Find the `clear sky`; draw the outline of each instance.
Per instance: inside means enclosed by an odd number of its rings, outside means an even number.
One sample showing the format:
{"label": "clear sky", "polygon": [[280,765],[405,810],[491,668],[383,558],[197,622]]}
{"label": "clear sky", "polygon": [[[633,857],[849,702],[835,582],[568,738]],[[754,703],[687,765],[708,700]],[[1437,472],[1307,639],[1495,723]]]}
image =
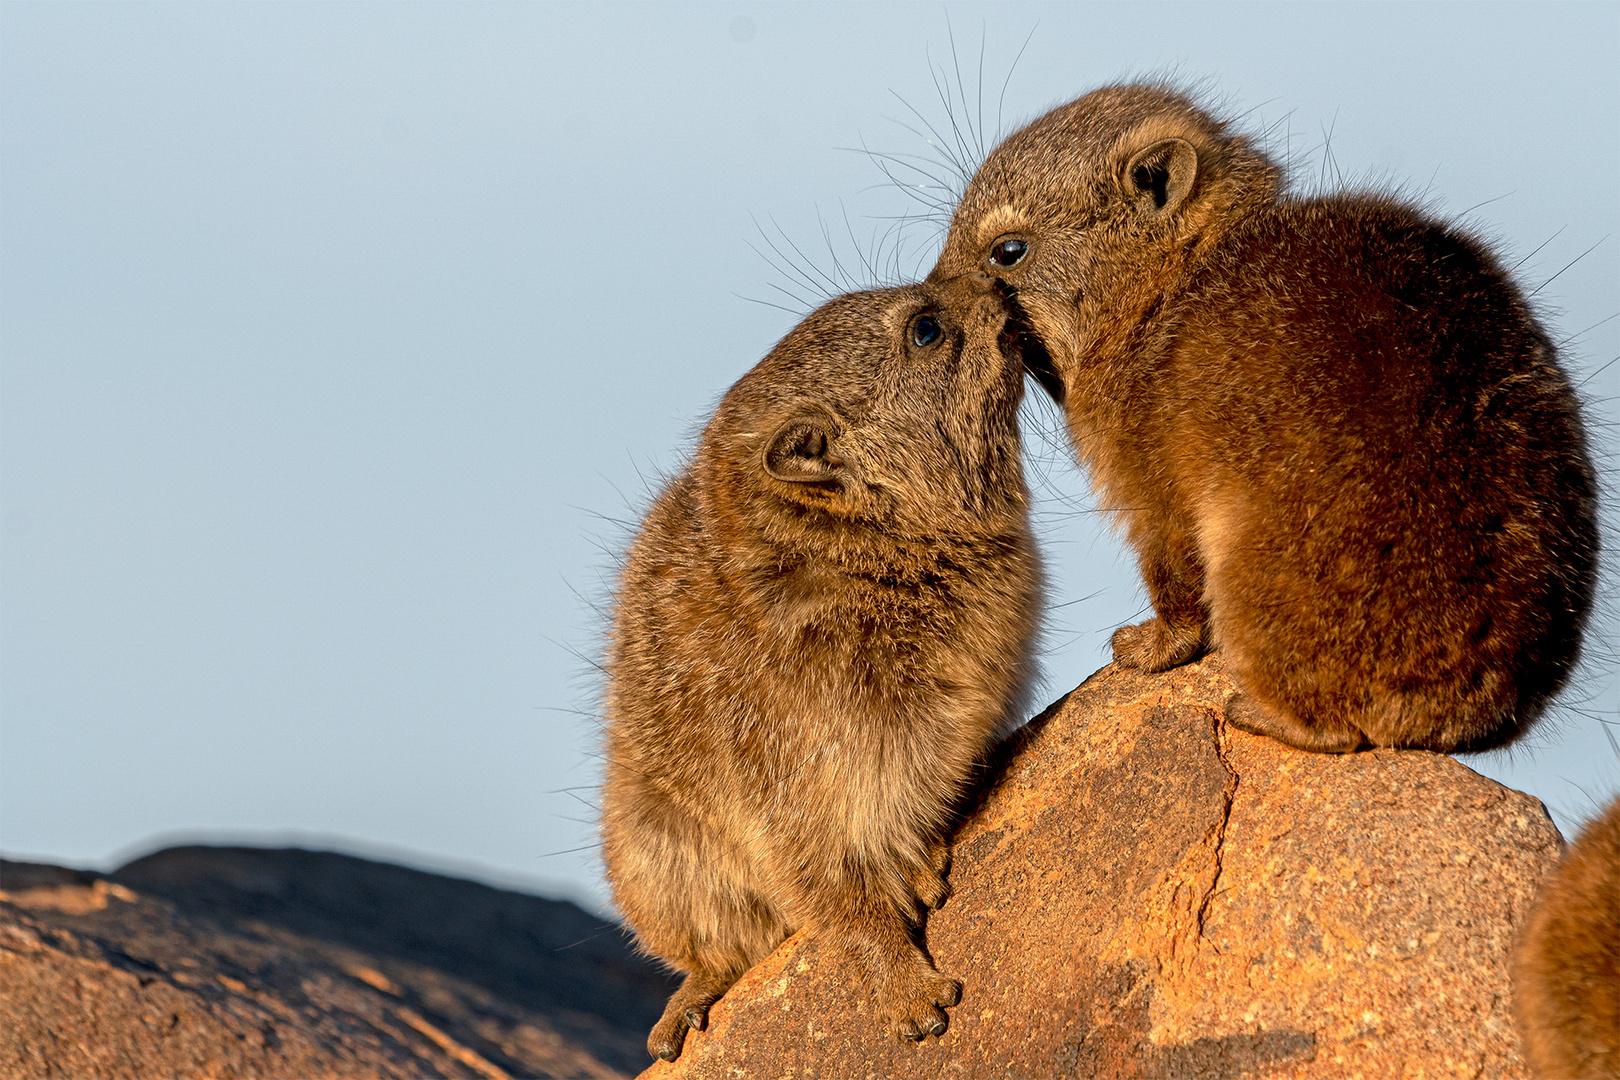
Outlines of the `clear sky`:
{"label": "clear sky", "polygon": [[[0,23],[0,850],[97,867],[178,839],[300,841],[390,857],[597,902],[605,896],[593,847],[601,600],[627,527],[722,394],[820,295],[801,275],[880,253],[890,274],[927,269],[939,245],[937,221],[892,222],[923,211],[858,149],[935,157],[923,131],[972,115],[994,134],[1101,83],[1158,72],[1198,81],[1292,158],[1302,180],[1392,181],[1493,238],[1541,307],[1587,399],[1606,474],[1608,539],[1615,549],[1620,363],[1620,232],[1620,8],[1613,4],[1080,5],[6,4]],[[1103,663],[1108,633],[1145,606],[1132,562],[1100,520],[1042,402],[1029,405],[1026,430],[1052,584],[1046,698],[1070,688]],[[1546,800],[1565,827],[1620,785],[1620,765],[1600,722],[1617,723],[1615,556],[1606,595],[1570,705],[1516,750],[1468,763]]]}

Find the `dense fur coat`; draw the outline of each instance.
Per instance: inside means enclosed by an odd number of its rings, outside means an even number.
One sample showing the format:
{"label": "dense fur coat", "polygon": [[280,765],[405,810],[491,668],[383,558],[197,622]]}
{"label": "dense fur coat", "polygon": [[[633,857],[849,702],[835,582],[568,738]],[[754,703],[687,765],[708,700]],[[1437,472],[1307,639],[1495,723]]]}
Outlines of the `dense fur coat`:
{"label": "dense fur coat", "polygon": [[1584,828],[1542,886],[1535,909],[1520,932],[1516,948],[1514,976],[1515,1011],[1526,1057],[1541,1080],[1597,1080],[1620,1077],[1620,801],[1619,797]]}
{"label": "dense fur coat", "polygon": [[1475,751],[1507,743],[1534,721],[1574,666],[1592,595],[1597,547],[1593,478],[1575,394],[1521,292],[1484,245],[1386,195],[1287,196],[1273,163],[1181,95],[1154,84],[1101,89],[1047,114],[1005,140],[985,161],[962,198],[931,282],[985,269],[1015,288],[1017,307],[1048,355],[1027,358],[1066,410],[1074,445],[1137,552],[1156,618],[1115,633],[1114,658],[1125,665],[1161,671],[1217,646],[1243,690],[1230,709],[1236,724],[1312,751],[1347,751],[1370,745]]}
{"label": "dense fur coat", "polygon": [[609,657],[607,776],[603,804],[604,853],[616,901],[642,946],[688,976],[649,1039],[650,1052],[671,1060],[728,986],[796,929],[810,925],[861,957],[890,1028],[912,1039],[942,1032],[960,989],[915,944],[922,908],[942,903],[950,813],[994,738],[1023,718],[1037,624],[1039,573],[1029,526],[1016,417],[1024,377],[1018,356],[1004,353],[1007,306],[988,275],[969,275],[950,283],[850,294],[814,312],[727,393],[687,468],[658,496],[628,556],[616,603]]}

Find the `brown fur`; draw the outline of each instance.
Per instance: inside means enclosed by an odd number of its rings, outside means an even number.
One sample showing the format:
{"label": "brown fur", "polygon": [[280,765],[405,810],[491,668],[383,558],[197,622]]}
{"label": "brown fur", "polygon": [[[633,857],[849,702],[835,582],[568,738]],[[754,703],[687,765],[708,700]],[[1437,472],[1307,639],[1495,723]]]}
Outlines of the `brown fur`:
{"label": "brown fur", "polygon": [[1599,817],[1588,823],[1542,886],[1537,904],[1520,934],[1516,948],[1514,978],[1515,1007],[1525,1054],[1536,1074],[1545,1080],[1590,1080],[1620,1078],[1620,801],[1617,797]]}
{"label": "brown fur", "polygon": [[[1536,718],[1573,668],[1592,595],[1597,544],[1593,480],[1576,398],[1526,300],[1485,246],[1386,195],[1285,196],[1273,163],[1183,96],[1155,84],[1104,88],[1042,116],[994,149],[962,197],[932,282],[984,268],[1016,288],[1017,306],[1048,355],[1030,354],[1031,368],[1064,404],[1076,449],[1136,550],[1157,617],[1114,634],[1117,662],[1160,671],[1218,646],[1243,690],[1229,710],[1236,724],[1309,750],[1343,752],[1370,745],[1475,751],[1507,743]],[[990,258],[1006,237],[1028,243],[1022,261],[1004,268]]]}
{"label": "brown fur", "polygon": [[[942,1032],[960,990],[917,945],[921,910],[943,902],[949,815],[993,738],[1023,717],[1037,620],[1039,567],[1029,530],[1016,417],[1024,375],[1017,356],[1003,353],[1007,306],[988,275],[944,284],[859,293],[835,299],[810,316],[727,393],[688,467],[658,497],[630,551],[617,600],[609,663],[607,775],[603,808],[605,858],[616,901],[644,948],[687,974],[648,1041],[652,1054],[673,1060],[688,1028],[703,1029],[711,1002],[793,931],[808,925],[864,960],[880,1013],[899,1034],[915,1039]],[[930,311],[944,332],[938,345],[920,350],[909,340],[913,319]]]}

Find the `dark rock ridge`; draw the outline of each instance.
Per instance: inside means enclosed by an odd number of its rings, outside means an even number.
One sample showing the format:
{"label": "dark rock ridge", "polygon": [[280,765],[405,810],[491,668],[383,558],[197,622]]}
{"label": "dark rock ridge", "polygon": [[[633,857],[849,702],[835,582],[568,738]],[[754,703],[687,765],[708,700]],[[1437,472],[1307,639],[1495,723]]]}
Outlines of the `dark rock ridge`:
{"label": "dark rock ridge", "polygon": [[348,856],[299,850],[187,847],[157,852],[106,876],[22,862],[0,862],[0,1077],[359,1076],[399,1077],[621,1076],[645,1065],[644,1038],[673,984],[651,965],[631,953],[622,930],[571,905]]}
{"label": "dark rock ridge", "polygon": [[656,1063],[645,1076],[668,1077],[1525,1077],[1510,1009],[1509,958],[1513,936],[1562,840],[1538,800],[1499,785],[1445,755],[1383,750],[1341,756],[1311,755],[1228,727],[1222,707],[1234,689],[1213,659],[1155,676],[1107,667],[1016,735],[991,765],[981,797],[954,841],[953,897],[928,922],[927,943],[940,968],[965,983],[945,1036],[914,1045],[884,1036],[855,965],[803,930],[736,983],[674,1064]]}

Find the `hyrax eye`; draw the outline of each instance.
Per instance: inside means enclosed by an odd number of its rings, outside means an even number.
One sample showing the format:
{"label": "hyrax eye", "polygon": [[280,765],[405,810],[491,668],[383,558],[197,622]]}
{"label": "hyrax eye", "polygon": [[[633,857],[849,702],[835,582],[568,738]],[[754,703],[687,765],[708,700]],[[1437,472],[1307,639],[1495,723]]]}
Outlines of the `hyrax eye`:
{"label": "hyrax eye", "polygon": [[913,345],[919,348],[927,348],[939,341],[942,336],[942,331],[938,320],[930,314],[922,314],[914,318],[910,326],[910,335]]}
{"label": "hyrax eye", "polygon": [[1011,267],[1022,261],[1028,250],[1027,242],[1013,238],[999,240],[991,249],[989,255],[989,261],[998,267],[1007,268]]}

